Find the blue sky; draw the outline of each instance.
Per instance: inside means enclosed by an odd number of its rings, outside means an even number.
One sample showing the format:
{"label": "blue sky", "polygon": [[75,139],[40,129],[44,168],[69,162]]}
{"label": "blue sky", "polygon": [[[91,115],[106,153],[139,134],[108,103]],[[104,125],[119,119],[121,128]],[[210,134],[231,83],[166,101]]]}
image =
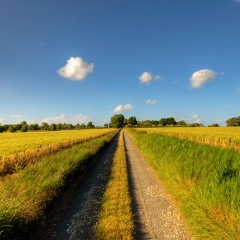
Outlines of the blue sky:
{"label": "blue sky", "polygon": [[67,0],[0,0],[0,124],[18,123],[24,121],[31,123],[53,122],[84,123],[91,121],[96,125],[108,124],[113,115],[121,113],[127,118],[134,115],[139,120],[159,120],[164,117],[173,117],[177,120],[184,120],[189,123],[198,122],[206,125],[214,123],[225,125],[225,120],[240,115],[240,0],[130,0]]}

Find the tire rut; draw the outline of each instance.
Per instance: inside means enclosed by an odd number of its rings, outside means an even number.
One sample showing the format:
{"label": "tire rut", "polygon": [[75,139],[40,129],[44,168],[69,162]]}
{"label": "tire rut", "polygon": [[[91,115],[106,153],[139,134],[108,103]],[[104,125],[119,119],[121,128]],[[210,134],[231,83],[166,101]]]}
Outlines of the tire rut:
{"label": "tire rut", "polygon": [[102,199],[110,173],[114,153],[116,149],[119,137],[119,133],[118,133],[104,151],[97,159],[84,178],[74,179],[72,184],[68,187],[69,191],[65,192],[63,195],[46,215],[42,222],[35,228],[27,239],[32,240],[72,240],[87,239],[85,240],[95,239],[95,226],[98,220]]}

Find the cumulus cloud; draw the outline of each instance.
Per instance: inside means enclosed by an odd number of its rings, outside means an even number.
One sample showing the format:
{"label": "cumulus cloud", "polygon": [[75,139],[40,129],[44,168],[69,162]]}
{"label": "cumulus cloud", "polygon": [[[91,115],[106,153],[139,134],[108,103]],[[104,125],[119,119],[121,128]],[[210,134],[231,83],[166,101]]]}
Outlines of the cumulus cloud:
{"label": "cumulus cloud", "polygon": [[199,88],[206,82],[212,80],[216,78],[216,73],[214,71],[207,69],[203,69],[193,73],[190,79],[192,89],[193,88]]}
{"label": "cumulus cloud", "polygon": [[194,118],[195,123],[201,123],[201,121],[200,117],[196,114],[195,113],[192,117]]}
{"label": "cumulus cloud", "polygon": [[157,100],[153,100],[150,99],[146,100],[146,103],[151,104],[156,104],[157,102]]}
{"label": "cumulus cloud", "polygon": [[153,79],[155,80],[160,79],[160,76],[158,75],[154,76],[149,72],[145,72],[140,76],[139,77],[140,82],[146,84],[150,83]]}
{"label": "cumulus cloud", "polygon": [[62,115],[55,117],[50,117],[46,118],[41,122],[47,122],[48,124],[55,123],[69,123],[73,124],[82,123],[86,123],[90,121],[89,117],[85,116],[81,114],[77,115],[74,117],[68,117],[62,114]]}
{"label": "cumulus cloud", "polygon": [[67,62],[66,65],[58,70],[58,74],[63,77],[66,78],[68,78],[72,80],[79,81],[83,80],[88,74],[93,72],[94,66],[91,62],[91,64],[89,64],[79,57],[73,58],[75,57],[71,57]]}
{"label": "cumulus cloud", "polygon": [[132,109],[133,109],[132,105],[128,103],[129,104],[124,105],[120,105],[115,108],[113,112],[118,113],[116,112],[128,111]]}

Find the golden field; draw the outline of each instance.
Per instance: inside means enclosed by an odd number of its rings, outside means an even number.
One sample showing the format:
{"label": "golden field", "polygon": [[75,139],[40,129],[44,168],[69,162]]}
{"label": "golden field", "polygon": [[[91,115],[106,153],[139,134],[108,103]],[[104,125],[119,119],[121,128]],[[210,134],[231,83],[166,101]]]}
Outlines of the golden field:
{"label": "golden field", "polygon": [[[240,128],[238,127],[164,127],[160,128],[145,128],[144,131],[148,132],[149,133],[157,133],[164,134],[170,136],[175,136],[182,139],[186,139],[200,143],[207,144],[215,146],[228,147],[233,148],[239,151],[240,151]],[[142,129],[139,128],[138,130],[142,130]]]}
{"label": "golden field", "polygon": [[0,175],[3,176],[7,174],[15,172],[25,167],[27,164],[36,162],[40,158],[48,154],[52,154],[57,152],[62,149],[65,149],[82,142],[92,139],[97,138],[113,131],[114,129],[86,129],[82,130],[71,130],[57,131],[35,132],[13,133],[0,133]]}

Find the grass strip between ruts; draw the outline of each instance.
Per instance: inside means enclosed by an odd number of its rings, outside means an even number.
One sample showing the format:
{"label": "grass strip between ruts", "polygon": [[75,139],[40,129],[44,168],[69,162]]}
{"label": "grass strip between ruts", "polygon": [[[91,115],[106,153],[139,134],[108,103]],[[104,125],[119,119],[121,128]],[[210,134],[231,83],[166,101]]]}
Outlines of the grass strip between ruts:
{"label": "grass strip between ruts", "polygon": [[61,193],[61,189],[65,186],[67,177],[73,174],[90,159],[114,137],[116,133],[116,131],[100,138],[94,139],[90,141],[82,143],[71,148],[60,152],[55,155],[43,158],[41,161],[33,165],[30,165],[17,173],[7,177],[4,181],[0,182],[0,239],[19,239],[18,233],[22,233],[28,229],[28,225],[40,218],[49,203],[57,196]]}
{"label": "grass strip between ruts", "polygon": [[107,186],[104,196],[99,220],[97,226],[97,239],[134,239],[135,228],[132,211],[131,204],[131,199],[129,189],[127,166],[126,156],[123,136],[123,132],[121,131],[117,149],[114,155],[113,163],[111,171],[110,179]]}

